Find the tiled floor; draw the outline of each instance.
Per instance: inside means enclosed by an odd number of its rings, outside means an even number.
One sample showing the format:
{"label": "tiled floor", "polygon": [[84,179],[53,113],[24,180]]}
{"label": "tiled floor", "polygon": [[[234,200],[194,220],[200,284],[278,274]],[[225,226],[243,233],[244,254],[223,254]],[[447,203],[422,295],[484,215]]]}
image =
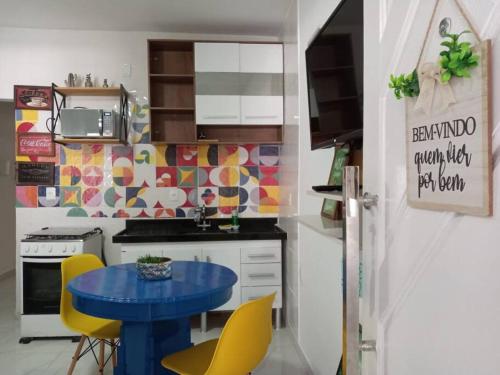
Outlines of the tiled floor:
{"label": "tiled floor", "polygon": [[[19,324],[15,314],[15,278],[0,280],[0,374],[5,375],[62,375],[66,374],[69,362],[76,345],[67,340],[35,341],[26,345],[18,344],[19,334]],[[310,374],[305,364],[301,362],[300,357],[297,352],[291,335],[286,328],[276,331],[267,357],[253,373],[274,375],[285,374],[289,375],[302,374]],[[97,374],[95,362],[92,355],[87,355],[80,360],[74,373],[80,375],[93,375]],[[195,343],[219,336],[221,328],[212,328],[205,334],[201,334],[198,329],[193,329],[192,338]],[[104,374],[112,374],[112,368],[108,365]]]}

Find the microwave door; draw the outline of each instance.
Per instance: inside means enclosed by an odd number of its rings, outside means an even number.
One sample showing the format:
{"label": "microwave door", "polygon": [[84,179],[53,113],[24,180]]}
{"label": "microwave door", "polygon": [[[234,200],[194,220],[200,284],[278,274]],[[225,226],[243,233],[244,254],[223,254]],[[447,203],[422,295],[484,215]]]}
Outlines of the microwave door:
{"label": "microwave door", "polygon": [[99,127],[99,123],[102,122],[102,115],[100,110],[88,109],[61,109],[61,128],[62,136],[68,138],[74,138],[97,137],[101,135]]}

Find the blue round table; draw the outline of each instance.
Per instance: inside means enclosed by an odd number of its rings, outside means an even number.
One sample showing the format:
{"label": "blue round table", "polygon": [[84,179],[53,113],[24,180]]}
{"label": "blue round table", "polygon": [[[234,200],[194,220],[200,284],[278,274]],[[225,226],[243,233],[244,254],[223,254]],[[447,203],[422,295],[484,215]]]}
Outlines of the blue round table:
{"label": "blue round table", "polygon": [[160,361],[164,356],[191,347],[191,333],[189,317],[215,308],[224,304],[231,298],[233,285],[237,282],[237,275],[229,268],[215,264],[202,262],[172,262],[172,279],[158,281],[145,281],[137,278],[135,264],[126,264],[107,267],[85,273],[70,281],[67,287],[73,296],[73,305],[78,311],[93,316],[122,321],[118,354],[118,364],[114,371],[114,375],[140,375],[173,374],[161,366]]}

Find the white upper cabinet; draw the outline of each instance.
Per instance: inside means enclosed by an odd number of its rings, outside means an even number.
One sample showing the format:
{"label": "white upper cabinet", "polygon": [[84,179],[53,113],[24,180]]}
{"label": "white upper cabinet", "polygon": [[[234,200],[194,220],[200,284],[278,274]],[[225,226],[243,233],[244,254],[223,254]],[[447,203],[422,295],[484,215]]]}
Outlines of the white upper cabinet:
{"label": "white upper cabinet", "polygon": [[241,124],[241,118],[240,97],[232,95],[196,95],[195,99],[196,103],[196,122],[201,125],[220,124],[228,125]]}
{"label": "white upper cabinet", "polygon": [[239,52],[240,72],[249,73],[283,73],[283,52],[281,44],[247,44],[243,43],[239,45]]}
{"label": "white upper cabinet", "polygon": [[196,124],[201,125],[283,125],[283,49],[281,44],[219,43],[200,42],[195,44],[195,63],[196,83],[195,87],[196,105]]}
{"label": "white upper cabinet", "polygon": [[279,125],[283,123],[283,100],[282,96],[241,96],[241,124],[250,125]]}
{"label": "white upper cabinet", "polygon": [[239,72],[240,68],[239,63],[239,43],[195,43],[195,72]]}

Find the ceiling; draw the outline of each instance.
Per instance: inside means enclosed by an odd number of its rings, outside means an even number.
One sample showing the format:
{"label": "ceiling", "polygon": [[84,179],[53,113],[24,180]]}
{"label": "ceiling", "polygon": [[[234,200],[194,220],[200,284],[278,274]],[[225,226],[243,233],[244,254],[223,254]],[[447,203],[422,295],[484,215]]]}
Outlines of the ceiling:
{"label": "ceiling", "polygon": [[0,16],[0,27],[88,30],[146,31],[190,33],[233,34],[264,36],[278,36],[291,0],[22,0],[14,1],[0,0],[2,10]]}

